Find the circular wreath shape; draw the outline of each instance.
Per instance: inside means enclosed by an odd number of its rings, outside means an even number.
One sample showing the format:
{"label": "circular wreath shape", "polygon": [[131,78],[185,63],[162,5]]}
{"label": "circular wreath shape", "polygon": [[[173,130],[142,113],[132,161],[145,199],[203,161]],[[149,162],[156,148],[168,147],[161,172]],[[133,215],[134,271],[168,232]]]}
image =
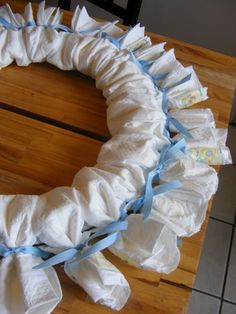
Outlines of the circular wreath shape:
{"label": "circular wreath shape", "polygon": [[[0,8],[0,67],[6,67],[15,60],[22,67],[34,62],[48,62],[63,70],[76,70],[95,79],[97,88],[101,89],[108,105],[107,122],[112,138],[102,146],[95,167],[83,167],[76,175],[71,187],[59,187],[39,196],[16,195],[0,196],[0,254],[2,258],[0,266],[0,313],[50,313],[62,298],[61,288],[55,271],[52,266],[63,262],[66,274],[86,291],[94,301],[119,310],[125,305],[130,294],[129,284],[119,270],[108,261],[100,251],[108,247],[113,253],[134,266],[158,272],[168,273],[177,268],[180,258],[177,238],[191,235],[199,231],[205,217],[208,201],[217,188],[217,174],[213,168],[196,160],[200,153],[196,149],[200,134],[213,134],[214,120],[210,111],[182,109],[206,98],[206,89],[202,87],[193,69],[184,67],[176,60],[173,50],[165,52],[164,43],[153,45],[139,25],[125,32],[110,22],[99,23],[89,17],[85,9],[76,8],[70,28],[60,24],[61,14],[58,9],[54,15],[55,8],[45,8],[45,2],[39,4],[36,22],[33,16],[31,5],[27,5],[23,15],[13,13],[8,5]],[[14,294],[13,277],[22,291],[13,301],[18,306],[14,310],[4,296]],[[182,116],[191,125],[187,128],[176,119]],[[200,127],[193,128],[194,120],[200,114]],[[171,115],[167,107],[174,109]],[[170,131],[177,133],[173,138]],[[7,283],[1,278],[9,278]]]}

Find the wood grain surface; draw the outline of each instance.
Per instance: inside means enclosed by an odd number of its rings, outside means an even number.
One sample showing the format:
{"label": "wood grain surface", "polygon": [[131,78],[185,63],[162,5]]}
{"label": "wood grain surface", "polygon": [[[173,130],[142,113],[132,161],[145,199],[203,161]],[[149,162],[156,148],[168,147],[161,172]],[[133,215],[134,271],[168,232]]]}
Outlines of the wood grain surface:
{"label": "wood grain surface", "polygon": [[[76,72],[63,72],[47,64],[33,64],[26,68],[13,65],[0,71],[0,193],[5,194],[21,193],[26,194],[40,194],[60,185],[70,185],[74,175],[81,167],[94,165],[102,142],[109,136],[106,124],[106,105],[100,91],[95,89],[94,81]],[[132,295],[126,306],[120,313],[134,314],[139,313],[186,313],[197,268],[210,210],[209,206],[207,218],[200,232],[192,237],[184,239],[181,249],[181,261],[177,270],[168,275],[148,272],[131,267],[108,252],[104,253],[126,276],[132,288]],[[218,127],[227,127],[236,81],[236,62],[234,58],[199,47],[150,33],[153,43],[167,41],[167,49],[174,48],[177,58],[186,65],[193,65],[202,83],[208,87],[209,100],[196,105],[194,107],[210,107],[213,111]],[[100,305],[92,303],[84,291],[66,277],[60,265],[57,269],[61,282],[64,296],[62,301],[53,313],[55,314],[68,313],[74,314],[112,313],[112,311]],[[16,11],[21,12],[26,1],[7,1]],[[65,12],[65,23],[70,24],[71,12]],[[6,3],[0,0],[0,6]]]}

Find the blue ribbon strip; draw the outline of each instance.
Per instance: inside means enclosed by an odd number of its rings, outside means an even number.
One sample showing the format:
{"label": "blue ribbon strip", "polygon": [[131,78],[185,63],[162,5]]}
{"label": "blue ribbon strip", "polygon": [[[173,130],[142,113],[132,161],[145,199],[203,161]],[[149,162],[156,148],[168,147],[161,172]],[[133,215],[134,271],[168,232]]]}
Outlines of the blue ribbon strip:
{"label": "blue ribbon strip", "polygon": [[22,27],[18,27],[7,21],[7,20],[0,16],[0,26],[4,26],[2,27],[13,30],[18,30]]}
{"label": "blue ribbon strip", "polygon": [[[99,229],[81,244],[76,247],[67,249],[38,265],[32,268],[35,269],[41,269],[53,266],[62,263],[71,259],[77,255],[77,261],[81,261],[87,258],[93,254],[106,248],[110,246],[116,242],[120,235],[120,231],[127,230],[128,226],[128,221],[117,221],[110,224],[104,227]],[[105,234],[109,234],[108,236],[89,247],[88,244],[91,240]]]}
{"label": "blue ribbon strip", "polygon": [[12,247],[8,247],[1,244],[0,245],[0,256],[5,257],[15,254],[21,253],[28,254],[41,257],[45,259],[49,257],[52,254],[50,253],[42,250],[38,247],[34,246],[26,246]]}
{"label": "blue ribbon strip", "polygon": [[144,195],[134,200],[132,200],[124,204],[121,210],[122,214],[122,218],[128,216],[128,214],[137,213],[139,212],[143,214],[143,219],[146,220],[150,215],[152,207],[153,197],[178,188],[182,186],[179,180],[175,180],[158,186],[159,187],[152,188],[153,177],[149,176],[146,184],[145,191]]}
{"label": "blue ribbon strip", "polygon": [[178,237],[177,238],[177,246],[180,247],[182,246],[183,242],[182,238]]}
{"label": "blue ribbon strip", "polygon": [[47,24],[45,25],[37,25],[39,26],[46,27],[44,28],[49,28],[57,30],[61,30],[65,32],[72,33],[74,32],[68,27],[62,24]]}

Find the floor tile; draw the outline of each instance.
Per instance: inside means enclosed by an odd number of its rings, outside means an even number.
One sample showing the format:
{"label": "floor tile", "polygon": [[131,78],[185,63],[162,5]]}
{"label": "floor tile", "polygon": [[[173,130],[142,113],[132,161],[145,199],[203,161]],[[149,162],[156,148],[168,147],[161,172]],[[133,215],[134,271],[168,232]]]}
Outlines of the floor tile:
{"label": "floor tile", "polygon": [[194,291],[193,290],[188,311],[188,314],[217,314],[219,310],[220,306],[220,300],[210,296]]}
{"label": "floor tile", "polygon": [[219,185],[217,193],[214,197],[211,214],[211,217],[217,218],[227,222],[233,223],[235,214],[236,206],[235,186],[236,182],[236,165],[228,165],[226,166],[222,166],[220,170],[219,177]]}
{"label": "floor tile", "polygon": [[226,282],[224,297],[224,299],[226,299],[228,300],[236,303],[236,230],[234,230],[234,236],[232,248],[231,253],[230,260],[227,277]]}
{"label": "floor tile", "polygon": [[[233,159],[233,163],[236,164],[236,126],[229,126],[228,130],[227,145],[230,149],[232,158]],[[235,122],[236,124],[236,121]]]}
{"label": "floor tile", "polygon": [[228,253],[232,230],[232,226],[228,224],[211,219],[210,220],[208,226],[204,243],[201,257],[198,269],[195,283],[194,288],[217,296],[221,296],[223,285],[225,270],[227,261]]}
{"label": "floor tile", "polygon": [[236,305],[225,302],[223,302],[223,304],[221,314],[235,314],[236,312]]}

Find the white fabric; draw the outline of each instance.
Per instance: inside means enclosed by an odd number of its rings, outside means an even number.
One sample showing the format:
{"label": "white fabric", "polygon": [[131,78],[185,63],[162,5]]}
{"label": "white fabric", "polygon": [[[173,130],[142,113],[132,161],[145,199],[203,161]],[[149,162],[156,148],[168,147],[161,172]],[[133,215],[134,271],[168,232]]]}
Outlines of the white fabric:
{"label": "white fabric", "polygon": [[119,21],[117,21],[113,23],[109,22],[98,22],[89,16],[84,6],[81,10],[79,6],[77,6],[72,19],[71,25],[71,29],[75,32],[77,33],[82,32],[89,32],[90,35],[98,35],[102,32],[108,32],[110,35],[115,36],[119,36],[122,32],[122,30],[118,27],[113,25]]}
{"label": "white fabric", "polygon": [[[170,110],[170,112],[171,116],[178,120],[186,129],[191,130],[197,128],[210,127],[215,128],[215,122],[212,111],[209,109],[181,109],[183,110],[173,109],[175,110]],[[172,123],[170,126],[170,130],[173,132],[178,132],[178,131]]]}
{"label": "white fabric", "polygon": [[[46,9],[43,1],[39,6],[36,25],[24,27],[29,22],[34,21],[31,5],[27,6],[23,15],[13,13],[8,5],[0,8],[0,14],[18,30],[8,29],[0,26],[0,67],[5,67],[15,60],[18,65],[27,65],[33,62],[48,62],[63,70],[77,70],[96,79],[96,88],[101,89],[107,101],[108,109],[107,119],[112,138],[102,146],[95,166],[82,168],[76,175],[71,187],[60,187],[39,196],[0,196],[0,242],[10,247],[40,243],[44,243],[46,250],[56,253],[64,249],[76,246],[89,236],[88,227],[101,227],[119,219],[121,204],[143,194],[147,173],[158,165],[161,149],[171,142],[165,133],[166,117],[162,110],[163,89],[166,89],[173,116],[179,119],[187,128],[191,129],[194,139],[187,139],[187,154],[180,154],[166,165],[161,173],[161,183],[169,182],[176,179],[181,181],[182,187],[154,198],[151,216],[145,223],[140,215],[132,215],[128,218],[129,224],[128,230],[123,232],[121,238],[111,249],[115,254],[139,267],[168,273],[177,267],[180,258],[177,246],[177,236],[190,236],[199,230],[204,219],[208,201],[217,188],[217,175],[213,168],[193,160],[197,159],[207,163],[230,163],[230,154],[225,144],[226,134],[224,130],[214,128],[214,121],[210,110],[178,110],[207,98],[207,89],[201,85],[192,67],[185,68],[175,59],[174,50],[164,51],[164,43],[152,46],[149,38],[144,35],[144,28],[138,25],[125,33],[111,22],[97,22],[88,15],[85,9],[77,8],[72,20],[72,33],[55,30],[52,25],[61,23],[61,11],[50,8]],[[61,298],[61,291],[56,274],[52,268],[44,270],[32,270],[32,266],[41,263],[41,258],[19,253],[2,259],[0,266],[0,313],[8,314],[23,313],[50,313]],[[74,270],[76,259],[66,262],[65,271],[73,280],[81,285],[94,300],[118,310],[125,304],[130,292],[128,284],[121,273],[104,258],[101,253],[96,253]],[[132,61],[130,50],[139,61],[153,61],[146,73]],[[209,159],[207,154],[199,153],[200,148],[218,149],[217,159]],[[109,36],[122,37],[119,49],[109,40]],[[150,75],[157,75],[167,73],[165,78],[154,83]],[[190,73],[190,79],[182,84],[177,84]],[[181,139],[183,135],[177,134],[176,139]],[[104,30],[109,35],[103,39]]]}

